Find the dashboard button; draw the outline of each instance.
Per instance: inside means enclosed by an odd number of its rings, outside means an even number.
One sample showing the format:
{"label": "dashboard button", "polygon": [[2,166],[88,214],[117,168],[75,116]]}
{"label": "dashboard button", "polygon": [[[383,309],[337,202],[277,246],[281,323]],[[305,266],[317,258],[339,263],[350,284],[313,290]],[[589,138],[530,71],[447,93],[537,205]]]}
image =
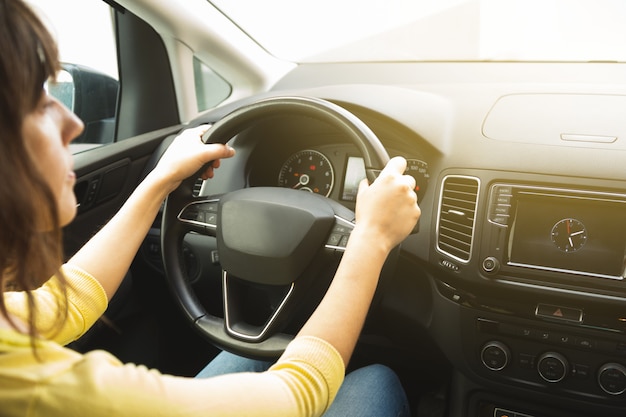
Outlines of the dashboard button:
{"label": "dashboard button", "polygon": [[569,345],[574,343],[575,338],[569,335],[561,333],[553,333],[551,334],[550,335],[550,341],[561,345]]}
{"label": "dashboard button", "polygon": [[509,364],[510,352],[507,346],[500,342],[493,341],[487,343],[483,348],[481,352],[481,359],[484,365],[489,369],[493,371],[499,371],[503,369]]}
{"label": "dashboard button", "polygon": [[499,265],[500,267],[499,261],[494,257],[488,256],[490,257],[487,257],[483,260],[482,265],[483,270],[487,273],[496,273],[499,269]]}
{"label": "dashboard button", "polygon": [[538,304],[536,310],[536,316],[556,320],[560,320],[574,322],[582,322],[583,318],[583,314],[582,310],[546,304]]}
{"label": "dashboard button", "polygon": [[521,369],[534,369],[535,365],[535,356],[530,354],[521,353],[519,356],[519,360],[518,363]]}
{"label": "dashboard button", "polygon": [[548,341],[551,340],[552,337],[550,332],[545,330],[541,330],[535,333],[537,339],[544,341]]}
{"label": "dashboard button", "polygon": [[496,215],[500,214],[501,215],[509,215],[510,210],[510,206],[508,205],[499,204],[494,207],[493,212]]}
{"label": "dashboard button", "polygon": [[574,345],[580,348],[587,349],[592,349],[594,348],[596,344],[594,340],[588,338],[580,337],[576,337],[574,340]]}
{"label": "dashboard button", "polygon": [[511,205],[512,197],[510,194],[498,194],[495,199],[496,204],[499,205]]}
{"label": "dashboard button", "polygon": [[571,372],[572,376],[578,379],[585,379],[589,377],[590,367],[586,365],[578,364],[574,364],[573,363]]}
{"label": "dashboard button", "polygon": [[626,367],[617,363],[608,363],[601,367],[598,373],[598,382],[601,388],[607,393],[613,395],[619,395],[626,392]]}
{"label": "dashboard button", "polygon": [[508,223],[510,216],[508,215],[500,214],[496,214],[491,217],[491,221],[492,221],[495,223],[506,226]]}
{"label": "dashboard button", "polygon": [[562,381],[568,373],[568,360],[562,355],[555,352],[547,352],[540,356],[537,365],[537,370],[540,376],[546,381],[552,383],[556,383]]}

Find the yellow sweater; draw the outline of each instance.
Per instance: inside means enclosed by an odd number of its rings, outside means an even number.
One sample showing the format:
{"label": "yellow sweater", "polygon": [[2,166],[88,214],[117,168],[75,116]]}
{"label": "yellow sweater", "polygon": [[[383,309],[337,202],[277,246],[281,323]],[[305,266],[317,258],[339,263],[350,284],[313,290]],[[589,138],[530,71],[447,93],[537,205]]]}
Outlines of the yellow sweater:
{"label": "yellow sweater", "polygon": [[[79,337],[90,327],[106,308],[106,296],[98,282],[85,272],[75,267],[64,265],[64,271],[73,289],[69,293],[69,316],[63,329],[50,340],[37,341],[37,350],[40,362],[33,355],[29,337],[11,329],[0,329],[0,416],[44,417],[179,416],[320,416],[330,404],[343,380],[344,364],[338,352],[323,340],[311,337],[296,338],[273,367],[265,373],[240,373],[205,379],[196,379],[164,375],[155,370],[131,364],[123,364],[107,352],[95,351],[83,355],[61,346]],[[50,324],[46,319],[55,315],[55,294],[54,278],[35,292],[40,317],[39,328],[45,329]],[[3,295],[10,310],[18,315],[24,308],[23,293],[9,292]]]}

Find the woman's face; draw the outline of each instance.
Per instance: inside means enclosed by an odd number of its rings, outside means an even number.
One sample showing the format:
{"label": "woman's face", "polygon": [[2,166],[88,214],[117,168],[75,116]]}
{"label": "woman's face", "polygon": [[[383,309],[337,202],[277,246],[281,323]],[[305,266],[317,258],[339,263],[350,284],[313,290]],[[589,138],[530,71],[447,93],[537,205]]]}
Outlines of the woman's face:
{"label": "woman's face", "polygon": [[22,134],[29,152],[46,180],[56,199],[58,207],[60,225],[65,226],[73,219],[76,213],[76,200],[73,189],[76,178],[73,169],[73,158],[69,148],[69,143],[82,132],[84,126],[81,120],[61,103],[42,89],[42,95],[35,109],[24,118],[22,128]]}

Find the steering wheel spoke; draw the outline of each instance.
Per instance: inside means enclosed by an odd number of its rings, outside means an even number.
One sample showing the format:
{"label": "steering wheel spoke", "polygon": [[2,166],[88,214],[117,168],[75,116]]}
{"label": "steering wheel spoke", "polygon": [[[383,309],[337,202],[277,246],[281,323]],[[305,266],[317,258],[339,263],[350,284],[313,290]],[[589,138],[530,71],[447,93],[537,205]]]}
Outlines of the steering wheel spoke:
{"label": "steering wheel spoke", "polygon": [[[253,343],[257,343],[266,339],[269,335],[277,332],[285,320],[285,312],[295,289],[295,282],[281,286],[268,286],[262,287],[256,286],[255,291],[251,290],[249,282],[243,281],[231,276],[224,270],[223,278],[224,314],[226,330],[228,334],[237,339]],[[253,303],[257,303],[262,302],[260,308],[254,309],[244,308]],[[250,317],[250,309],[254,312],[254,317]]]}

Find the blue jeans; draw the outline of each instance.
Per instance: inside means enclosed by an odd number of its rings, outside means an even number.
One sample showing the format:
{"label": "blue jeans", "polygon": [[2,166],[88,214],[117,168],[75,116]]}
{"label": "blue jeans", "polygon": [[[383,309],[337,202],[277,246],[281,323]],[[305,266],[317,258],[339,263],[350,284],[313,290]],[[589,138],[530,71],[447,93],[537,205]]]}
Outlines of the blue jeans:
{"label": "blue jeans", "polygon": [[[334,401],[323,417],[406,417],[410,416],[409,406],[406,395],[396,374],[386,366],[375,364],[358,369],[346,375],[343,383]],[[263,372],[271,366],[272,362],[254,360],[242,357],[226,352],[222,352],[196,376],[201,379],[230,373],[243,372]]]}

